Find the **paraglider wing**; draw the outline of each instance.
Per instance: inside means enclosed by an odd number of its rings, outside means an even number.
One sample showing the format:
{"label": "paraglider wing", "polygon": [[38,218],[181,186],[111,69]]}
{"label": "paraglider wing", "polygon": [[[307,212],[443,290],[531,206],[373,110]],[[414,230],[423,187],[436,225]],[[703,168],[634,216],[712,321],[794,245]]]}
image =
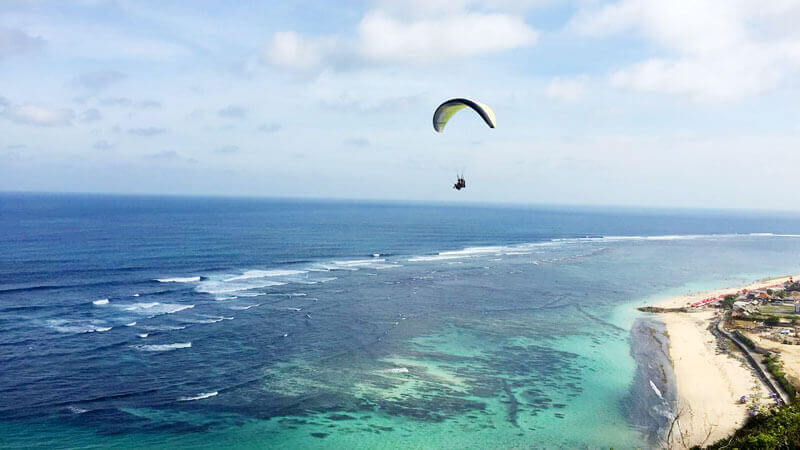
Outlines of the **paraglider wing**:
{"label": "paraglider wing", "polygon": [[447,123],[457,112],[466,107],[469,107],[479,114],[490,128],[495,128],[496,122],[495,116],[493,112],[488,106],[478,102],[462,98],[455,98],[447,101],[441,104],[434,113],[433,120],[433,126],[436,132],[442,132]]}

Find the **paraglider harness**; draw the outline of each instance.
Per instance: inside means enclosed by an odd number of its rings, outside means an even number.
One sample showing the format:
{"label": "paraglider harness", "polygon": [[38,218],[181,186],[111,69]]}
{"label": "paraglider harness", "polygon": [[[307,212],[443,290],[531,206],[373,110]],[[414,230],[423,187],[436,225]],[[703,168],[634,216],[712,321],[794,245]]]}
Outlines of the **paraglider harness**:
{"label": "paraglider harness", "polygon": [[463,175],[457,175],[457,182],[453,185],[453,189],[460,190],[466,187],[466,183],[464,178]]}

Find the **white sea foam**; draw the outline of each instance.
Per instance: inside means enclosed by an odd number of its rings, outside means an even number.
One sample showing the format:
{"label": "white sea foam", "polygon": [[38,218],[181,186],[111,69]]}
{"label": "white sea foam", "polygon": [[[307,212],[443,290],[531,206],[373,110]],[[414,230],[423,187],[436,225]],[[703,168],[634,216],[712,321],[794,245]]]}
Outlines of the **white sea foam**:
{"label": "white sea foam", "polygon": [[662,394],[660,391],[653,382],[654,381],[650,380],[650,385],[653,390],[657,395],[657,396],[663,400]]}
{"label": "white sea foam", "polygon": [[210,324],[220,322],[224,320],[233,320],[233,317],[215,316],[208,316],[210,317],[199,319],[195,319],[188,322],[198,324]]}
{"label": "white sea foam", "polygon": [[266,295],[265,293],[261,292],[255,292],[251,293],[242,293],[238,295],[238,297],[247,298],[257,297],[261,296]]}
{"label": "white sea foam", "polygon": [[447,251],[440,252],[436,255],[431,255],[412,257],[407,260],[411,262],[427,261],[448,260],[470,258],[488,255],[497,255],[502,254],[503,251],[510,249],[510,247],[496,246],[487,246],[483,247],[468,247],[461,250]]}
{"label": "white sea foam", "polygon": [[304,274],[308,271],[304,270],[276,269],[271,270],[250,270],[246,271],[241,275],[232,277],[224,280],[226,282],[272,277],[287,276]]}
{"label": "white sea foam", "polygon": [[429,262],[449,260],[457,260],[487,256],[518,255],[525,255],[530,254],[538,249],[590,242],[615,242],[638,241],[671,241],[708,239],[712,240],[721,239],[756,237],[800,237],[800,235],[792,234],[752,233],[748,234],[697,234],[675,235],[618,235],[572,238],[560,238],[539,242],[502,246],[468,247],[460,250],[444,251],[434,255],[419,255],[406,259],[411,262]]}
{"label": "white sea foam", "polygon": [[372,257],[374,259],[360,260],[353,260],[333,261],[333,265],[341,267],[354,267],[369,266],[374,264],[377,262],[383,262],[386,260],[383,258]]}
{"label": "white sea foam", "polygon": [[157,302],[150,302],[146,303],[137,303],[125,305],[116,305],[123,310],[151,317],[164,314],[171,314],[188,309],[192,308],[196,305],[172,304],[164,304]]}
{"label": "white sea foam", "polygon": [[64,319],[51,319],[46,322],[47,326],[58,332],[63,333],[77,334],[99,332],[105,332],[110,330],[114,327],[88,322],[72,321]]}
{"label": "white sea foam", "polygon": [[194,396],[181,397],[177,399],[179,400],[177,401],[191,401],[203,399],[211,397],[218,395],[218,394],[217,390],[213,392],[205,393],[201,393]]}
{"label": "white sea foam", "polygon": [[134,295],[133,293],[133,297],[139,297],[140,295],[139,293],[135,293]]}
{"label": "white sea foam", "polygon": [[75,414],[82,414],[88,412],[89,410],[73,406],[68,406],[67,409],[71,412]]}
{"label": "white sea foam", "polygon": [[348,271],[356,271],[362,268],[369,268],[386,261],[384,258],[374,257],[370,259],[352,260],[340,260],[323,263],[318,263],[308,270],[318,272],[335,270]]}
{"label": "white sea foam", "polygon": [[149,335],[149,333],[141,333],[143,334],[138,334],[138,337],[143,338],[147,338]]}
{"label": "white sea foam", "polygon": [[373,253],[372,256],[376,258],[381,256],[381,254],[379,253]]}
{"label": "white sea foam", "polygon": [[302,310],[302,308],[300,307],[288,307],[285,309],[298,312]]}
{"label": "white sea foam", "polygon": [[147,331],[175,331],[184,329],[187,327],[184,325],[159,325],[155,326],[141,326],[141,328]]}
{"label": "white sea foam", "polygon": [[235,310],[247,310],[254,307],[260,306],[260,304],[251,304],[253,305],[235,306],[231,306],[230,309]]}
{"label": "white sea foam", "polygon": [[224,296],[222,297],[216,297],[215,300],[218,301],[232,300],[238,298],[235,296]]}
{"label": "white sea foam", "polygon": [[134,347],[144,351],[157,352],[169,351],[178,349],[189,348],[192,346],[191,342],[187,342],[183,343],[161,344],[139,345]]}
{"label": "white sea foam", "polygon": [[178,283],[182,283],[197,282],[201,280],[201,276],[195,276],[193,277],[175,277],[171,278],[157,279],[156,281],[164,283],[168,283],[173,282]]}
{"label": "white sea foam", "polygon": [[92,302],[93,304],[99,306],[103,305],[107,305],[109,303],[109,299],[105,298],[107,299],[102,299],[96,300]]}
{"label": "white sea foam", "polygon": [[138,323],[135,321],[133,322],[129,322],[131,323],[126,324],[126,326],[131,327],[136,325]]}
{"label": "white sea foam", "polygon": [[391,374],[408,373],[409,369],[405,367],[400,367],[398,368],[393,368],[385,369],[378,371],[381,373],[393,373]]}
{"label": "white sea foam", "polygon": [[288,283],[281,281],[268,280],[263,278],[252,278],[250,279],[244,279],[233,281],[208,279],[199,283],[195,289],[199,292],[211,294],[217,296],[230,296],[234,293],[238,296],[243,296],[239,292],[269,287],[280,286]]}

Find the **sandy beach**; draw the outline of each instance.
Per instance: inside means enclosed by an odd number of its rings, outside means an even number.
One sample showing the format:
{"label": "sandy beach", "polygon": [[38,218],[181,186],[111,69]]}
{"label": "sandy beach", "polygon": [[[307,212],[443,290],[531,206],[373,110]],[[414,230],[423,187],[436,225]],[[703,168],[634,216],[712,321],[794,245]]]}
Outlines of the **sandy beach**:
{"label": "sandy beach", "polygon": [[[659,314],[659,318],[664,322],[670,338],[670,356],[673,362],[677,386],[677,410],[679,414],[670,436],[670,448],[688,448],[692,446],[709,444],[729,435],[742,425],[747,416],[747,404],[739,404],[738,399],[745,394],[754,399],[764,399],[768,395],[766,389],[738,352],[729,353],[721,351],[716,338],[709,329],[716,312],[712,310],[701,310],[697,312],[685,313],[676,312]],[[683,307],[693,302],[706,298],[732,294],[742,289],[760,289],[787,281],[789,276],[758,281],[749,285],[682,295],[664,300],[658,305],[665,308]]]}

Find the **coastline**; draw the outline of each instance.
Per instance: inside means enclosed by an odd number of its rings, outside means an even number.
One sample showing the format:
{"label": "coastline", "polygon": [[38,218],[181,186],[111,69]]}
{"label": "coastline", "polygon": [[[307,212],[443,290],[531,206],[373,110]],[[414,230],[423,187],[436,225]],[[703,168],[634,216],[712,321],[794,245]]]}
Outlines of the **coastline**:
{"label": "coastline", "polygon": [[[710,327],[717,312],[702,309],[695,312],[665,312],[654,316],[664,324],[669,340],[669,352],[677,387],[675,410],[677,416],[667,437],[669,448],[689,448],[696,445],[707,445],[731,434],[743,425],[747,417],[748,405],[737,402],[741,396],[746,395],[758,403],[766,402],[767,392],[762,383],[738,352],[732,352],[718,341]],[[767,279],[741,286],[675,296],[659,302],[658,306],[664,308],[683,308],[689,304],[706,298],[723,296],[745,289],[751,290],[760,289],[786,281],[790,276]]]}

